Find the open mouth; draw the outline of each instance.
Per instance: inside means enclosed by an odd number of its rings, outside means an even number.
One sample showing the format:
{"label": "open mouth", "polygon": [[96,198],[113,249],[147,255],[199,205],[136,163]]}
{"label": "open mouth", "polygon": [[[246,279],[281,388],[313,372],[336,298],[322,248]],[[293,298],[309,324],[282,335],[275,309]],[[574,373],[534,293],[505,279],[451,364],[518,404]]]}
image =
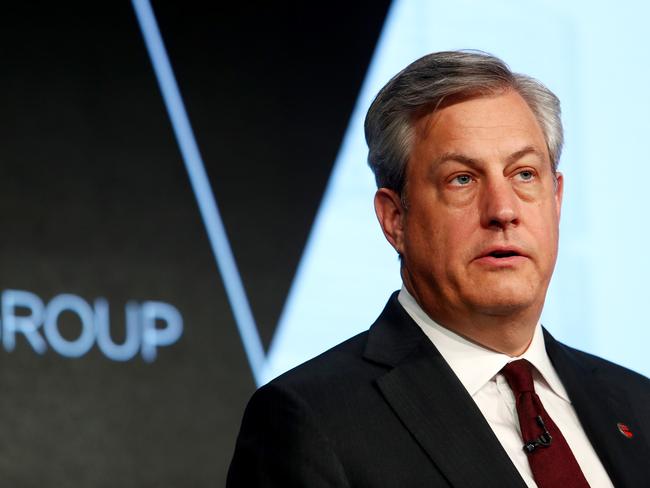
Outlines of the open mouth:
{"label": "open mouth", "polygon": [[519,256],[520,254],[515,251],[509,250],[501,250],[497,251],[493,251],[486,255],[491,257],[500,258],[506,258],[515,256]]}
{"label": "open mouth", "polygon": [[479,255],[478,260],[486,264],[493,265],[497,265],[501,264],[505,266],[509,266],[520,263],[521,259],[527,257],[523,252],[516,247],[495,246],[495,247],[485,249],[484,252]]}

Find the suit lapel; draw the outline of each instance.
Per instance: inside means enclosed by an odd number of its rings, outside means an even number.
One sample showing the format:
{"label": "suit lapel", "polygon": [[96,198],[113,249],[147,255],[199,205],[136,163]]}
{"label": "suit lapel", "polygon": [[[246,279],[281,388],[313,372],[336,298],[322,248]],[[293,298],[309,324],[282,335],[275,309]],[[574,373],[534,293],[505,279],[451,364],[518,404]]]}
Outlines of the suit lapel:
{"label": "suit lapel", "polygon": [[[567,391],[582,425],[612,481],[616,487],[629,487],[644,486],[650,479],[650,453],[647,440],[643,436],[641,427],[637,427],[637,420],[625,394],[610,382],[605,382],[600,376],[597,367],[587,367],[576,352],[556,341],[545,331],[546,348],[550,358]],[[617,426],[619,422],[625,424],[634,433],[634,437],[628,438],[619,431]]]}
{"label": "suit lapel", "polygon": [[371,329],[365,355],[367,359],[392,366],[391,370],[377,380],[378,387],[396,414],[451,485],[459,487],[474,486],[502,488],[525,488],[525,484],[473,400],[438,351],[401,307],[394,294],[382,314]]}

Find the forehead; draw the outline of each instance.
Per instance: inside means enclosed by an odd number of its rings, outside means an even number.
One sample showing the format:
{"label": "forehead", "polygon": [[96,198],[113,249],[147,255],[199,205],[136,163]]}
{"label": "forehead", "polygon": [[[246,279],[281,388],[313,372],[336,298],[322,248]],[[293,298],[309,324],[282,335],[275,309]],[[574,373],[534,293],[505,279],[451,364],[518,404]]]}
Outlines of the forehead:
{"label": "forehead", "polygon": [[534,114],[524,99],[515,90],[508,90],[502,93],[486,96],[478,96],[453,102],[416,120],[414,127],[415,131],[412,159],[426,158],[448,152],[455,152],[477,159],[506,156],[521,150],[525,147],[533,147],[548,160],[548,152],[542,130]]}

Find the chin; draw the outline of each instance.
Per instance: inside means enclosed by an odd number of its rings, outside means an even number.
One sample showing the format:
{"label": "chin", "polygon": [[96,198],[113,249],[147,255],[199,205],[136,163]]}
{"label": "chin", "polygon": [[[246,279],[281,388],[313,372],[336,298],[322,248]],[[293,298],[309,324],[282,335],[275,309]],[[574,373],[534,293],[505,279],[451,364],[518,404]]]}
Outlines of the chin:
{"label": "chin", "polygon": [[538,304],[538,299],[539,293],[533,292],[529,286],[521,285],[516,287],[508,286],[499,286],[483,287],[479,289],[490,291],[477,296],[473,295],[467,297],[466,303],[471,304],[474,309],[486,315],[505,316],[513,315],[530,309]]}
{"label": "chin", "polygon": [[533,303],[529,302],[502,301],[500,302],[483,303],[473,304],[475,309],[484,315],[493,316],[498,316],[507,317],[514,316],[530,308]]}

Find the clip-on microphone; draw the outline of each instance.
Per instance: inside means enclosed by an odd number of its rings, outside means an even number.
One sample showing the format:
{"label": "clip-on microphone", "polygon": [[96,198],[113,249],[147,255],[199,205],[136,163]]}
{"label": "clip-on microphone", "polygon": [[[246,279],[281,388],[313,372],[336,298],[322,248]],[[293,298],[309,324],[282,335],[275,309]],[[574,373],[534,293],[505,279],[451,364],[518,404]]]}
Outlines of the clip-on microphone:
{"label": "clip-on microphone", "polygon": [[540,415],[536,417],[537,422],[543,430],[543,433],[536,439],[529,441],[524,444],[523,449],[528,453],[532,453],[538,446],[545,447],[550,446],[552,441],[552,437],[548,431]]}

